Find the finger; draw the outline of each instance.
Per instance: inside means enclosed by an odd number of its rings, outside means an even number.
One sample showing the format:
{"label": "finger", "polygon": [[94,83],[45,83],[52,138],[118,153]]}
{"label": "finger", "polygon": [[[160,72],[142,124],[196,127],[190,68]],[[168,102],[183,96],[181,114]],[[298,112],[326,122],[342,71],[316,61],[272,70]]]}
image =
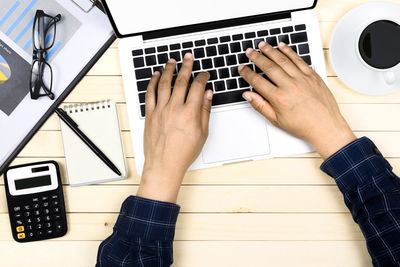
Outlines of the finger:
{"label": "finger", "polygon": [[290,77],[283,69],[270,59],[259,53],[255,50],[251,48],[246,49],[246,54],[249,59],[257,65],[257,67],[261,69],[274,83],[278,85],[278,86],[287,84],[290,79]]}
{"label": "finger", "polygon": [[190,53],[186,53],[184,57],[184,59],[182,63],[182,66],[179,72],[176,80],[171,98],[171,103],[179,104],[183,104],[185,100],[188,88],[189,81],[192,74],[193,62],[193,55]]}
{"label": "finger", "polygon": [[206,85],[211,75],[207,72],[200,72],[195,78],[190,88],[189,93],[187,99],[187,104],[189,105],[193,105],[197,107],[201,107],[202,102]]}
{"label": "finger", "polygon": [[279,66],[288,74],[293,77],[297,77],[301,75],[302,73],[300,69],[284,54],[278,50],[274,48],[269,44],[265,42],[260,42],[259,45],[260,50],[262,51],[264,55],[265,55],[273,61]]}
{"label": "finger", "polygon": [[279,46],[279,50],[289,58],[303,73],[307,74],[311,74],[313,71],[307,63],[294,51],[293,51],[291,47],[290,47],[284,43],[279,43],[278,48]]}
{"label": "finger", "polygon": [[158,83],[160,79],[160,74],[157,70],[153,75],[148,85],[146,94],[145,101],[146,116],[150,116],[154,110],[156,106],[156,90]]}
{"label": "finger", "polygon": [[170,59],[167,63],[163,72],[160,79],[158,86],[158,94],[157,103],[156,107],[160,107],[160,108],[164,106],[168,103],[171,96],[171,87],[173,76],[175,72],[176,65],[176,61],[174,59]]}
{"label": "finger", "polygon": [[277,119],[276,114],[271,104],[269,103],[259,95],[257,93],[251,92],[247,92],[243,93],[243,98],[247,100],[253,107],[256,110],[268,119],[272,124],[276,125]]}
{"label": "finger", "polygon": [[208,90],[203,93],[201,111],[201,123],[203,131],[208,133],[209,124],[209,120],[211,111],[212,99],[213,95],[213,91],[212,90]]}
{"label": "finger", "polygon": [[277,88],[270,82],[265,79],[260,75],[256,73],[246,66],[240,65],[238,68],[239,74],[254,88],[259,92],[262,96],[271,101],[273,101],[275,92],[276,92]]}

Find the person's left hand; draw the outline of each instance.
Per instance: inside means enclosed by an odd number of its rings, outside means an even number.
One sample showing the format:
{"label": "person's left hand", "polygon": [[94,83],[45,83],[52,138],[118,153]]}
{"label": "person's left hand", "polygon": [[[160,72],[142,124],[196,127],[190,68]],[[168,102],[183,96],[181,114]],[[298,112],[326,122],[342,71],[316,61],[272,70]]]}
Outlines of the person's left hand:
{"label": "person's left hand", "polygon": [[193,58],[192,54],[186,54],[172,92],[171,87],[176,65],[175,60],[171,59],[166,65],[162,77],[157,71],[153,76],[149,84],[146,95],[146,116],[144,136],[144,147],[145,161],[141,183],[137,196],[168,202],[175,202],[184,175],[189,167],[199,155],[208,136],[208,129],[212,98],[212,91],[204,89],[209,78],[209,73],[199,73],[191,85],[188,93],[188,87],[193,65]]}

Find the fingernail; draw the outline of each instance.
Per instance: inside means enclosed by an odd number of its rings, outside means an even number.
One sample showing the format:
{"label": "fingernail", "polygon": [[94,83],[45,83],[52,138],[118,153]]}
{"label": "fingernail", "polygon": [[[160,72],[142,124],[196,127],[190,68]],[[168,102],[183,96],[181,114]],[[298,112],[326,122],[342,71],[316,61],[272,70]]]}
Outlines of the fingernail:
{"label": "fingernail", "polygon": [[239,64],[238,69],[239,72],[243,70],[244,66],[245,65],[240,65]]}
{"label": "fingernail", "polygon": [[213,92],[211,90],[207,90],[206,94],[206,98],[211,101],[213,97]]}
{"label": "fingernail", "polygon": [[244,93],[243,96],[243,98],[249,102],[253,101],[252,100],[252,98],[250,94],[246,93]]}
{"label": "fingernail", "polygon": [[160,74],[160,72],[158,71],[156,71],[152,74],[155,76]]}
{"label": "fingernail", "polygon": [[176,60],[172,58],[171,57],[168,61],[168,63],[176,63]]}
{"label": "fingernail", "polygon": [[258,46],[260,47],[258,48],[262,48],[266,46],[266,42],[262,41],[263,42],[260,42]]}
{"label": "fingernail", "polygon": [[249,48],[246,50],[246,54],[249,55],[252,53],[253,49],[254,48]]}
{"label": "fingernail", "polygon": [[192,59],[193,57],[191,53],[186,53],[184,57],[186,59]]}
{"label": "fingernail", "polygon": [[277,45],[282,48],[286,46],[287,45],[283,42],[281,42]]}

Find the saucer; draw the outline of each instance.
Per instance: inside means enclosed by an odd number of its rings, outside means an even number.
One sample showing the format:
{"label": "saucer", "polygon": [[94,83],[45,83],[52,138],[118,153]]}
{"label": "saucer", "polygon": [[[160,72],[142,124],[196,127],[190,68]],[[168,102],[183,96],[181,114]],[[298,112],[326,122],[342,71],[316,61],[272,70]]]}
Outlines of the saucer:
{"label": "saucer", "polygon": [[400,5],[383,2],[371,2],[352,9],[338,22],[331,38],[330,51],[330,56],[333,67],[338,76],[347,86],[360,93],[368,95],[377,96],[385,95],[393,93],[400,89],[400,65],[397,65],[393,70],[397,78],[395,83],[390,85],[384,81],[384,72],[375,70],[367,67],[365,62],[362,62],[357,50],[358,40],[360,35],[364,28],[375,21],[384,20],[388,20],[396,22],[400,24]]}

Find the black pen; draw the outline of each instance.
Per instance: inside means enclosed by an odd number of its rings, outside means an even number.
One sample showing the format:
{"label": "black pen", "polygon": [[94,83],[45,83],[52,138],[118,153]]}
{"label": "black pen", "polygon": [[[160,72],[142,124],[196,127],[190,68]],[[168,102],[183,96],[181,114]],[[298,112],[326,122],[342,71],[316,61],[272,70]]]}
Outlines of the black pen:
{"label": "black pen", "polygon": [[78,124],[62,109],[57,107],[55,111],[62,121],[83,141],[100,159],[113,171],[118,175],[121,176],[121,173],[118,169],[107,157],[86,135],[78,128]]}

